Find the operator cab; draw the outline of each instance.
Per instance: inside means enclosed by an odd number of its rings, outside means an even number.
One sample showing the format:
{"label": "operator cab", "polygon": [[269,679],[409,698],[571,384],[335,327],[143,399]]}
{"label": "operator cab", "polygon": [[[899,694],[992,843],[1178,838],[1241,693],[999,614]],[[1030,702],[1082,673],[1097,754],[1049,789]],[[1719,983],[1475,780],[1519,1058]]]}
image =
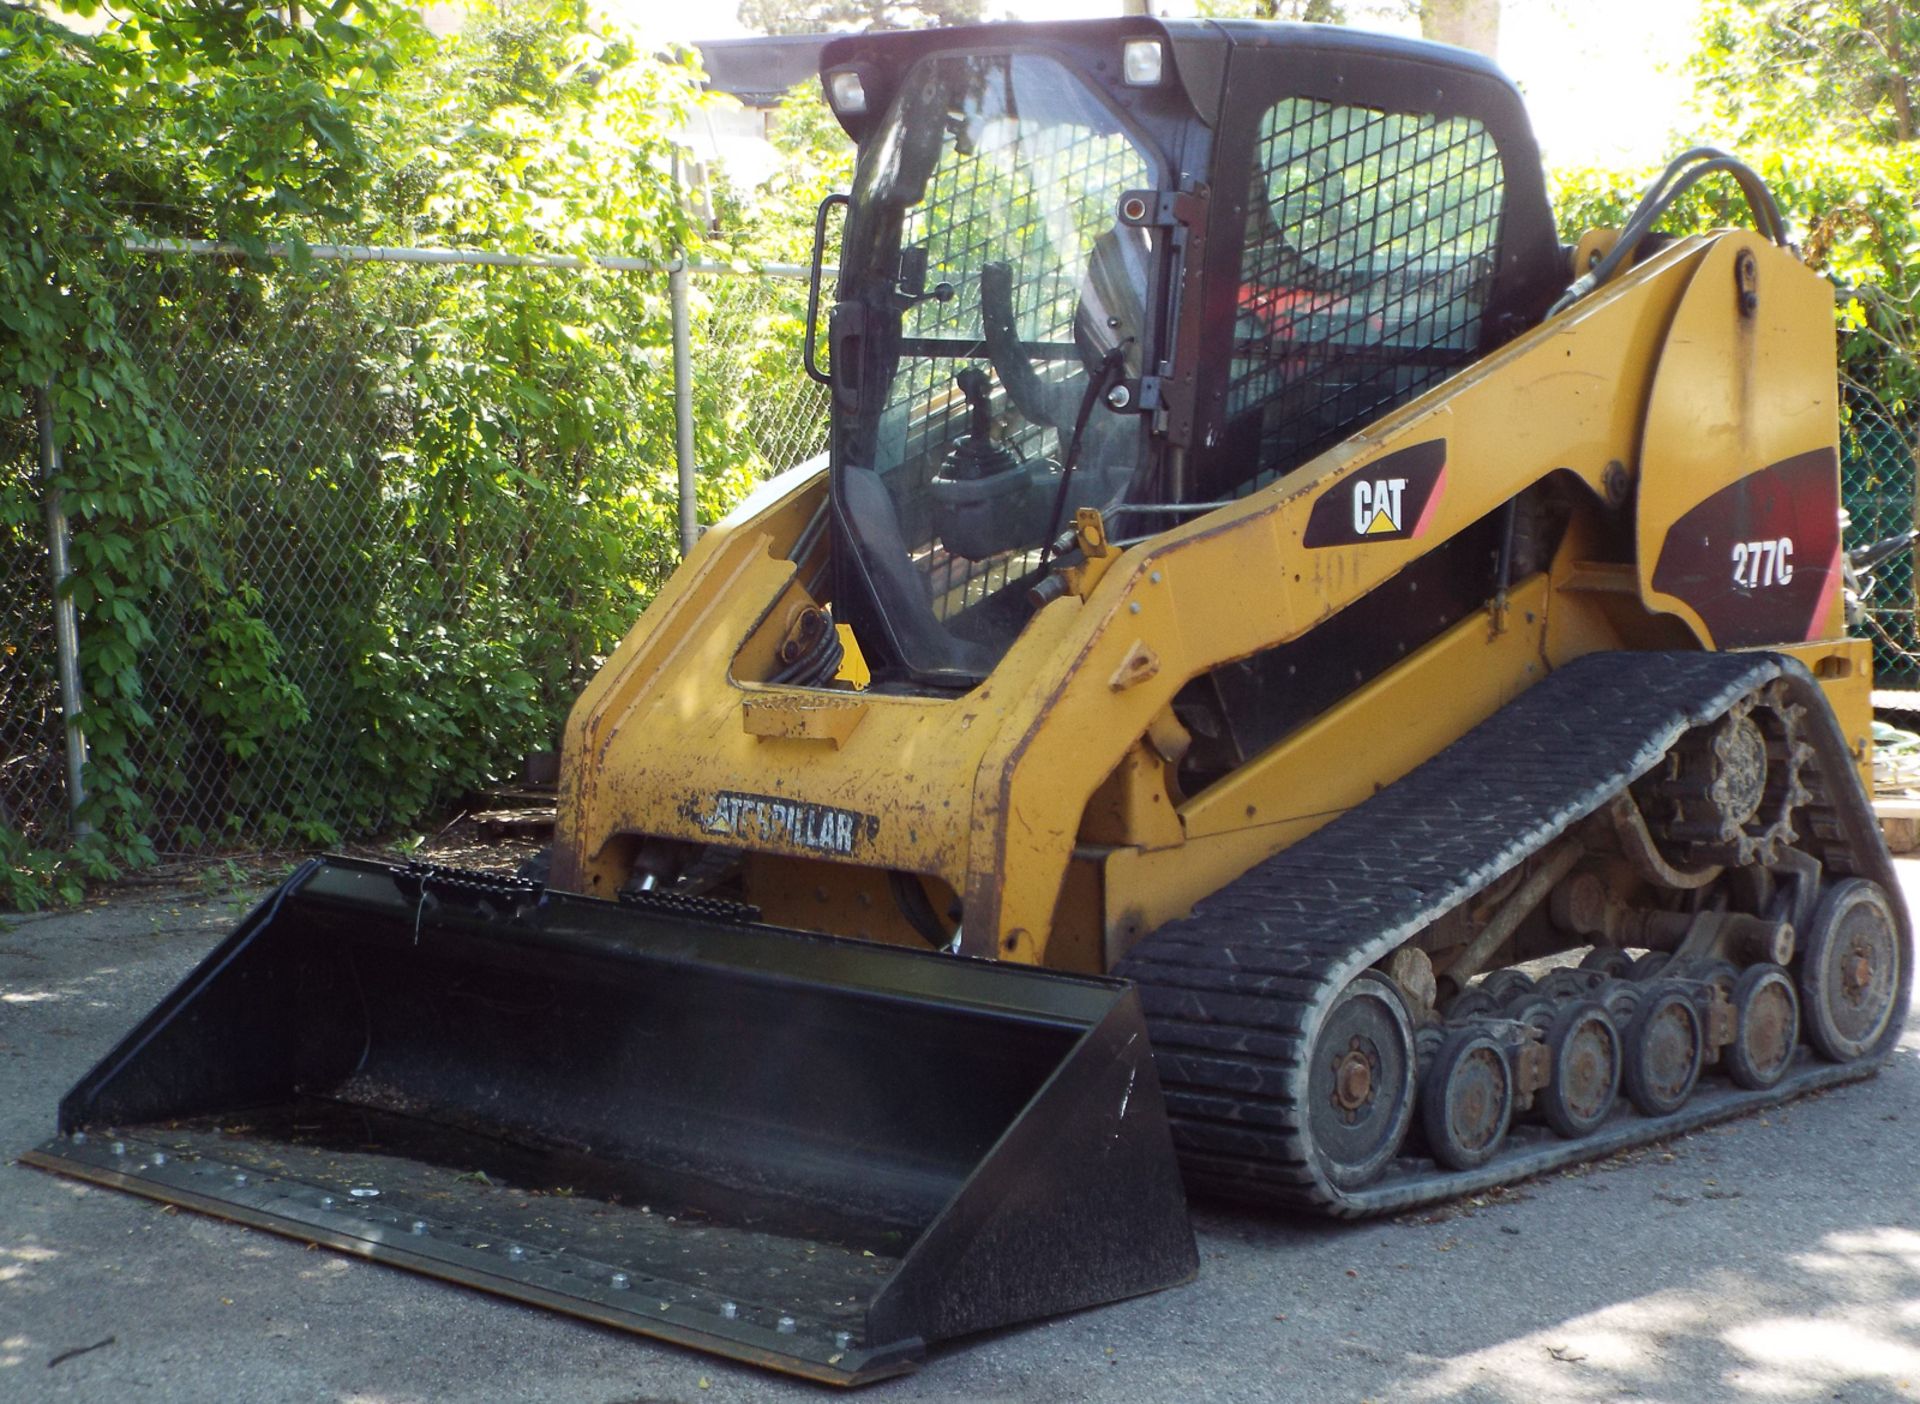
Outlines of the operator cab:
{"label": "operator cab", "polygon": [[1049,577],[1071,559],[1075,511],[1097,508],[1113,541],[1139,541],[1265,486],[1538,320],[1568,281],[1520,96],[1489,62],[1453,48],[1323,26],[1127,20],[932,30],[847,37],[828,44],[821,67],[830,102],[859,147],[829,331],[834,614],[854,629],[877,684],[952,690],[981,682],[1035,612]]}

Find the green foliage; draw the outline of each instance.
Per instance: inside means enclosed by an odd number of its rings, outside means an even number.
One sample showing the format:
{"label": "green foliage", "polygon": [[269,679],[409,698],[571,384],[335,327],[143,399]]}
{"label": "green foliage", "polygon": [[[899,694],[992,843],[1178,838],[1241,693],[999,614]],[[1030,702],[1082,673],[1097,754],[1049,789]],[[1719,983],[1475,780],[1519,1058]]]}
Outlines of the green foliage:
{"label": "green foliage", "polygon": [[[567,704],[678,557],[666,280],[632,273],[321,266],[305,260],[158,259],[128,252],[134,236],[219,237],[255,250],[272,241],[467,245],[529,253],[609,252],[663,260],[694,239],[668,133],[698,101],[694,74],[592,29],[566,0],[481,11],[457,38],[433,43],[406,6],[338,0],[299,19],[245,4],[138,0],[102,35],[81,38],[39,15],[0,6],[0,422],[23,419],[38,385],[49,384],[63,439],[87,705],[91,839],[41,847],[0,826],[0,907],[74,899],[83,881],[176,849],[238,839],[311,845],[412,820],[554,740]],[[759,464],[724,377],[702,389],[700,515],[711,521],[751,482]],[[0,524],[31,530],[39,504],[9,486]]]}
{"label": "green foliage", "polygon": [[851,189],[855,147],[824,100],[819,85],[809,79],[786,93],[768,135],[779,161],[774,173],[753,190],[723,189],[722,224],[733,232],[734,251],[751,261],[805,264],[811,256],[815,209],[826,195]]}
{"label": "green foliage", "polygon": [[1914,141],[1917,131],[1915,105],[1920,96],[1920,11],[1907,0],[1710,0],[1704,15],[1701,46],[1691,64],[1719,125],[1737,142],[1845,141],[1881,145]]}
{"label": "green foliage", "polygon": [[138,229],[259,241],[288,220],[349,210],[368,170],[369,149],[351,115],[387,82],[420,33],[409,11],[375,3],[336,3],[310,27],[294,28],[259,7],[144,0],[104,34],[83,39],[34,13],[0,9],[0,419],[20,419],[38,387],[47,387],[67,444],[67,470],[59,485],[76,520],[73,595],[82,619],[81,658],[91,697],[88,819],[99,835],[51,880],[19,876],[52,871],[46,859],[16,850],[10,858],[11,885],[66,896],[72,871],[153,857],[137,772],[136,737],[150,725],[139,663],[155,642],[154,601],[190,581],[216,593],[223,582],[195,529],[208,507],[177,420],[168,412],[166,378],[142,363],[118,298],[126,236]]}

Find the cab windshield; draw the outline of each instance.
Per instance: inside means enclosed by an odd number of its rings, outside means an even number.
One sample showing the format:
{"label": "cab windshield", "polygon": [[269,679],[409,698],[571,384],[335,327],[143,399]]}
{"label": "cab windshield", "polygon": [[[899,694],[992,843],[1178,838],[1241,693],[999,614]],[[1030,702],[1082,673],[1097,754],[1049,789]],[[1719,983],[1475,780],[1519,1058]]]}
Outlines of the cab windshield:
{"label": "cab windshield", "polygon": [[[895,653],[910,672],[978,678],[989,671],[1033,612],[1027,596],[1043,566],[1043,545],[1071,526],[1076,508],[1117,506],[1146,467],[1147,437],[1142,415],[1110,405],[1110,388],[1142,373],[1153,235],[1118,220],[1122,194],[1154,186],[1154,165],[1102,100],[1064,65],[1036,54],[950,55],[922,59],[862,154],[845,243],[836,316],[859,328],[858,338],[836,338],[836,357],[857,360],[858,405],[838,414],[834,484],[839,519]],[[1078,449],[1065,473],[1078,424]]]}

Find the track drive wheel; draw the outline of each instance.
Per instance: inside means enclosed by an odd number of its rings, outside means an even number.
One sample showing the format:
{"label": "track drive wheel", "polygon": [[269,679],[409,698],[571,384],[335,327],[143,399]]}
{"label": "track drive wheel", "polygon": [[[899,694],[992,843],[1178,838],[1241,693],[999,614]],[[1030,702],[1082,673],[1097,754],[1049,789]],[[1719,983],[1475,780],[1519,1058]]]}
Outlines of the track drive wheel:
{"label": "track drive wheel", "polygon": [[1880,1040],[1895,1012],[1897,993],[1903,986],[1904,943],[1886,893],[1869,879],[1851,878],[1839,882],[1821,898],[1806,935],[1800,972],[1801,1009],[1808,1041],[1821,1056],[1833,1062],[1849,1062],[1862,1056]]}
{"label": "track drive wheel", "polygon": [[1307,1128],[1313,1153],[1327,1179],[1339,1189],[1362,1187],[1383,1173],[1400,1148],[1415,1112],[1415,1042],[1411,1021],[1402,998],[1391,982],[1371,972],[1362,972],[1334,999],[1315,1038],[1309,1071]]}
{"label": "track drive wheel", "polygon": [[1731,996],[1735,1019],[1735,1040],[1723,1050],[1722,1061],[1731,1079],[1740,1087],[1753,1090],[1769,1089],[1779,1082],[1791,1064],[1799,1034],[1800,1017],[1798,996],[1785,971],[1777,965],[1763,964],[1748,967],[1736,980]]}
{"label": "track drive wheel", "polygon": [[1626,1032],[1626,1051],[1623,1081],[1630,1100],[1646,1116],[1663,1116],[1683,1106],[1697,1082],[1705,1056],[1705,1031],[1701,1016],[1686,988],[1676,985],[1657,985],[1648,991]]}
{"label": "track drive wheel", "polygon": [[1621,1041],[1617,1028],[1603,1005],[1584,999],[1564,1006],[1547,1029],[1545,1040],[1553,1066],[1547,1085],[1540,1090],[1538,1104],[1549,1126],[1560,1136],[1571,1139],[1590,1133],[1604,1121],[1614,1105],[1621,1079]]}
{"label": "track drive wheel", "polygon": [[1419,1097],[1422,1125],[1433,1159],[1451,1170],[1475,1169],[1490,1159],[1504,1138],[1511,1121],[1514,1100],[1512,1074],[1499,1041],[1484,1032],[1461,1028],[1448,1036],[1422,1080]]}

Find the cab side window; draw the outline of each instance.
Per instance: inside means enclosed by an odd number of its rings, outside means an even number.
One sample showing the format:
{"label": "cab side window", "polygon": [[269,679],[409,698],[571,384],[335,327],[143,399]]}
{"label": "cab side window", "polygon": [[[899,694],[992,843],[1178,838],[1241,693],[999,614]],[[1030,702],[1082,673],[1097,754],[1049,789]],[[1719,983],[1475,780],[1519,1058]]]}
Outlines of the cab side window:
{"label": "cab side window", "polygon": [[1266,110],[1255,150],[1221,450],[1210,457],[1210,487],[1216,495],[1241,495],[1266,484],[1474,359],[1481,349],[1482,320],[1497,266],[1503,195],[1501,156],[1485,127],[1473,118],[1400,113],[1291,97]]}

